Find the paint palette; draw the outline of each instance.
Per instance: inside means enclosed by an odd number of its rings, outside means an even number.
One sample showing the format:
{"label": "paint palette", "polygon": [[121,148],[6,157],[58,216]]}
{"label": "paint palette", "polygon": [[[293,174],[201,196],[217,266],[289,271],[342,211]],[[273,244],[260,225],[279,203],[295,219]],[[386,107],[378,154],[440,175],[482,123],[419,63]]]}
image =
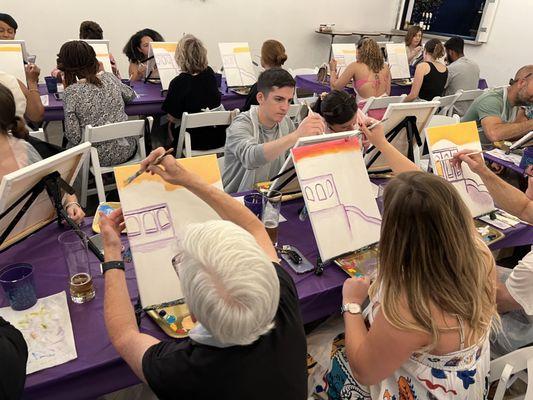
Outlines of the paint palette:
{"label": "paint palette", "polygon": [[147,313],[168,336],[175,338],[183,338],[188,337],[189,332],[196,324],[192,319],[186,303],[180,303],[182,304],[168,305],[146,310]]}
{"label": "paint palette", "polygon": [[359,251],[336,258],[334,261],[339,267],[351,277],[362,275],[366,275],[369,277],[375,276],[378,262],[378,254],[377,245],[373,245]]}

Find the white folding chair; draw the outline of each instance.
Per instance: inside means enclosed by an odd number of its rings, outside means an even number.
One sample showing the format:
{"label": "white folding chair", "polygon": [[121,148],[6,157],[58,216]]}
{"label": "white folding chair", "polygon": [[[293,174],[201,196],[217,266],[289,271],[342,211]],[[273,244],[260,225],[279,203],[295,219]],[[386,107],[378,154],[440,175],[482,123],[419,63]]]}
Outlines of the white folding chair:
{"label": "white folding chair", "polygon": [[[90,153],[90,159],[85,160],[82,173],[81,204],[85,208],[87,201],[87,196],[96,193],[98,194],[99,202],[101,203],[106,201],[105,191],[117,187],[113,184],[104,186],[102,175],[113,171],[113,167],[138,163],[146,157],[145,142],[144,138],[145,130],[145,120],[132,120],[123,122],[108,124],[96,127],[90,125],[86,126],[83,135],[83,142],[89,142],[93,145],[97,143],[115,139],[134,137],[137,141],[137,152],[134,158],[125,163],[117,165],[105,167],[101,167],[96,147],[92,147]],[[89,172],[95,176],[96,189],[88,189]],[[153,117],[147,117],[150,132],[153,124]]]}
{"label": "white folding chair", "polygon": [[398,103],[402,103],[407,95],[403,94],[399,96],[389,96],[375,97],[371,97],[367,99],[362,111],[365,115],[368,114],[368,111],[376,109],[387,109],[389,104]]}
{"label": "white folding chair", "polygon": [[196,113],[190,113],[184,112],[182,116],[176,152],[176,158],[181,158],[184,152],[185,157],[191,157],[203,155],[224,153],[224,147],[206,150],[193,150],[191,147],[191,137],[187,129],[225,125],[230,125],[234,117],[240,113],[238,109],[230,111],[208,111]]}
{"label": "white folding chair", "polygon": [[42,128],[38,129],[40,130],[34,131],[30,131],[29,134],[31,136],[42,141],[47,142],[46,134]]}
{"label": "white folding chair", "polygon": [[440,105],[440,108],[436,115],[452,116],[453,114],[453,106],[459,97],[461,93],[457,93],[455,94],[441,97],[437,96],[432,99],[432,101],[439,101]]}
{"label": "white folding chair", "polygon": [[[529,346],[514,351],[508,354],[491,361],[490,370],[490,375],[489,382],[499,381],[493,400],[502,400],[506,390],[514,381],[510,376],[514,374],[519,379],[527,383],[527,389],[525,395],[517,398],[528,400],[533,400],[533,346]],[[523,371],[527,369],[527,372]]]}
{"label": "white folding chair", "polygon": [[299,68],[293,69],[289,68],[288,71],[293,77],[294,78],[298,75],[304,75],[317,74],[318,72],[318,67],[315,67],[311,68]]}
{"label": "white folding chair", "polygon": [[[453,111],[452,112],[460,115],[465,114],[460,110],[466,111],[473,101],[484,93],[486,91],[482,89],[474,89],[472,90],[460,90],[456,93],[460,95],[456,100],[453,107],[452,106]],[[459,105],[461,109],[458,109]]]}

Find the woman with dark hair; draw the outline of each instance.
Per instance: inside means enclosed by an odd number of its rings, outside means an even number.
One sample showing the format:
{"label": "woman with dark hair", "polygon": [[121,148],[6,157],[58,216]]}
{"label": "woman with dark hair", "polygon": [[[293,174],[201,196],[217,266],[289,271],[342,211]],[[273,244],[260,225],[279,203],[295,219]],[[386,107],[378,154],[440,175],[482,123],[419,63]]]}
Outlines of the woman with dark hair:
{"label": "woman with dark hair", "polygon": [[[124,47],[123,52],[128,58],[129,62],[129,75],[131,81],[141,80],[145,76],[146,70],[146,65],[145,63],[148,57],[149,49],[149,42],[160,42],[164,41],[163,37],[156,31],[148,28],[146,28],[135,33],[128,41]],[[160,76],[155,68],[150,74],[150,78],[157,78]]]}
{"label": "woman with dark hair", "polygon": [[407,31],[405,38],[405,42],[409,65],[415,65],[422,60],[422,53],[423,49],[422,42],[423,29],[419,26],[410,26]]}
{"label": "woman with dark hair", "polygon": [[[87,125],[97,126],[128,120],[125,111],[125,102],[132,101],[135,97],[135,92],[110,73],[99,71],[99,65],[93,48],[84,41],[71,41],[63,44],[58,55],[57,66],[64,73],[65,96],[63,101],[65,118],[65,135],[69,146],[78,145],[82,140],[82,133]],[[101,166],[110,166],[125,162],[134,156],[137,150],[135,138],[120,138],[98,143],[94,145],[98,153]]]}
{"label": "woman with dark hair", "polygon": [[[79,38],[83,40],[87,39],[90,40],[103,40],[103,30],[99,24],[93,21],[84,21],[80,24],[79,33]],[[110,52],[109,57],[112,68],[112,73],[120,79],[121,78],[120,73],[117,67],[116,62],[112,54]]]}
{"label": "woman with dark hair", "polygon": [[334,90],[329,93],[323,93],[318,99],[312,107],[313,111],[322,116],[326,123],[326,133],[332,133],[348,131],[356,129],[357,124],[358,110],[356,99],[344,91],[338,90]]}
{"label": "woman with dark hair", "polygon": [[[285,48],[281,42],[271,39],[264,42],[261,49],[261,66],[266,70],[272,68],[281,68],[288,59]],[[257,94],[258,94],[257,87],[257,82],[251,88],[241,112],[248,111],[252,105],[258,105]]]}
{"label": "woman with dark hair", "polygon": [[418,98],[429,101],[435,97],[443,94],[448,75],[448,71],[447,66],[437,60],[444,56],[445,52],[443,44],[437,39],[431,39],[424,45],[423,62],[419,63],[416,68],[412,86],[409,95],[405,98],[404,102],[411,102]]}
{"label": "woman with dark hair", "polygon": [[[13,94],[10,89],[0,83],[0,181],[3,176],[39,161],[43,158],[39,153],[28,141],[30,138],[25,124],[23,119],[16,115],[16,106]],[[66,200],[65,208],[68,214],[76,223],[80,223],[83,219],[85,215],[79,204],[75,195],[67,195]],[[2,393],[2,385],[0,382],[0,396]],[[2,325],[0,317],[0,326]]]}

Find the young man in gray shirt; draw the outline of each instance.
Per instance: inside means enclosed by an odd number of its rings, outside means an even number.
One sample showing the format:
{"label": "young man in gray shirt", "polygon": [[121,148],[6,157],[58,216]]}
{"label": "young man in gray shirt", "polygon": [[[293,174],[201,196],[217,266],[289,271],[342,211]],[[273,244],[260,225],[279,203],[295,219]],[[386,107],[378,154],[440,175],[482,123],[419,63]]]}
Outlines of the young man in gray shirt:
{"label": "young man in gray shirt", "polygon": [[320,134],[325,132],[325,126],[320,116],[314,113],[305,118],[296,129],[293,123],[287,115],[294,92],[295,82],[291,75],[286,71],[280,68],[273,68],[265,71],[259,76],[257,84],[259,106],[253,106],[249,111],[239,114],[227,129],[226,134],[224,168],[222,177],[225,191],[229,193],[240,192],[252,189],[254,184],[259,182],[268,181],[279,172],[287,156],[288,151],[297,141],[300,137]]}
{"label": "young man in gray shirt", "polygon": [[[448,76],[445,88],[444,96],[453,95],[459,90],[473,90],[478,88],[480,72],[479,66],[473,61],[464,56],[464,42],[462,38],[458,37],[453,37],[444,43],[446,51],[446,57],[449,63],[448,68]],[[456,102],[453,107],[459,115],[463,117],[471,103],[466,102]]]}

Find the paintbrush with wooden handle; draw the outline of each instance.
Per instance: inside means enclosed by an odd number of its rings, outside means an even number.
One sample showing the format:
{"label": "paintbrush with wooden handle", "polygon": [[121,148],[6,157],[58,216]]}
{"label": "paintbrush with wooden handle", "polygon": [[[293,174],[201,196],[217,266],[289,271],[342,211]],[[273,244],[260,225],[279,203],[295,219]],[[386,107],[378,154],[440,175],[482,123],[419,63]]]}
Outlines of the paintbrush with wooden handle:
{"label": "paintbrush with wooden handle", "polygon": [[[129,184],[135,179],[146,171],[146,169],[144,169],[140,168],[136,173],[132,175],[124,181],[124,185],[128,185]],[[149,165],[156,165],[160,164],[164,157],[173,153],[174,150],[175,149],[171,148],[167,150],[166,149],[165,153],[156,158],[157,159]]]}

